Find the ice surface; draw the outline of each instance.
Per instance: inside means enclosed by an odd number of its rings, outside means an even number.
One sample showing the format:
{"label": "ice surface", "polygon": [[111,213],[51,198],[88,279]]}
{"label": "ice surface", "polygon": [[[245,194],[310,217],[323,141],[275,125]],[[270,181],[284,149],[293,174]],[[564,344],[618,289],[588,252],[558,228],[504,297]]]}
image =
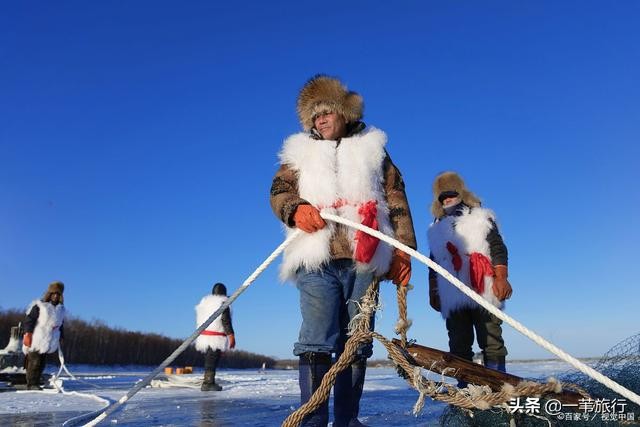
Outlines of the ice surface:
{"label": "ice surface", "polygon": [[[299,404],[299,393],[296,370],[218,370],[217,381],[224,387],[222,392],[200,392],[198,382],[202,376],[201,371],[179,378],[185,387],[158,388],[145,388],[101,425],[147,426],[151,425],[174,426],[194,425],[239,426],[278,426]],[[65,391],[79,393],[75,395],[62,394],[49,390],[38,392],[21,391],[0,393],[0,425],[59,425],[74,417],[101,409],[105,405],[104,401],[96,400],[95,396],[112,401],[120,399],[133,385],[152,370],[146,367],[117,367],[73,366],[68,367],[80,382],[66,378],[63,384]],[[368,368],[361,406],[360,420],[372,426],[436,426],[445,404],[428,400],[422,413],[415,418],[411,411],[418,394],[391,368]],[[545,378],[569,370],[569,365],[559,361],[508,363],[509,373],[528,378]]]}

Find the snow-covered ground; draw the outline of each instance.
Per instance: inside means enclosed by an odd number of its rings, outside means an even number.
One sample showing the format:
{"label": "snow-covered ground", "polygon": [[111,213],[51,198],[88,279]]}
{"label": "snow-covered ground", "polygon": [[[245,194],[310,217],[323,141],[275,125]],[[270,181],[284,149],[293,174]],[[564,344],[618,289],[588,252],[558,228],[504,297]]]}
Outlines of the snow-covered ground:
{"label": "snow-covered ground", "polygon": [[[300,404],[296,370],[219,370],[217,380],[224,387],[222,392],[200,392],[197,382],[202,376],[202,371],[179,377],[186,387],[151,387],[143,389],[102,424],[136,426],[160,425],[165,426],[237,426],[241,425],[262,426],[278,426]],[[38,392],[21,391],[0,393],[0,425],[59,425],[72,418],[105,407],[105,399],[113,401],[120,399],[133,385],[152,370],[148,368],[77,366],[70,365],[69,369],[78,380],[65,379],[63,386],[66,392],[76,392],[76,394],[63,394],[50,390]],[[391,368],[368,368],[359,419],[371,426],[435,426],[445,405],[429,400],[421,414],[416,417],[411,412],[418,394]],[[508,364],[509,373],[528,378],[543,378],[567,371],[569,366],[559,361],[538,361]]]}

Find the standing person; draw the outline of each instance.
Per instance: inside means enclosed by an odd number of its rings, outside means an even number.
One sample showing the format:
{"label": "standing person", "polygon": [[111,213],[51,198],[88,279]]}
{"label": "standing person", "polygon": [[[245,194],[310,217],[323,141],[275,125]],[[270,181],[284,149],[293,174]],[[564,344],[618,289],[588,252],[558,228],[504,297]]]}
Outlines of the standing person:
{"label": "standing person", "polygon": [[63,326],[65,315],[65,309],[63,303],[64,284],[56,280],[49,285],[42,299],[33,301],[27,310],[27,315],[24,322],[23,350],[25,354],[27,390],[41,390],[40,380],[46,364],[46,358],[48,354],[56,352],[61,344],[64,336]]}
{"label": "standing person", "polygon": [[[294,355],[299,357],[299,381],[302,405],[307,402],[332,364],[332,353],[339,357],[347,340],[348,322],[359,312],[358,303],[374,279],[388,278],[398,285],[406,286],[411,276],[410,256],[362,233],[335,223],[325,223],[319,213],[335,214],[379,230],[416,249],[414,229],[401,174],[391,160],[385,148],[387,138],[385,132],[362,123],[363,101],[360,95],[350,91],[337,79],[318,74],[305,84],[298,97],[297,110],[304,132],[295,134],[286,139],[279,155],[281,165],[272,182],[270,200],[274,213],[284,224],[288,235],[300,228],[304,232],[285,250],[281,273],[281,279],[294,281],[300,292],[300,305],[302,320],[298,341],[294,345]],[[340,373],[334,386],[334,426],[361,426],[358,416],[367,360],[372,354],[372,343],[361,346],[350,368]],[[305,425],[326,426],[328,422],[328,402],[305,419]]]}
{"label": "standing person", "polygon": [[[496,307],[502,308],[504,300],[511,298],[512,288],[508,281],[508,252],[497,227],[495,214],[490,210],[482,207],[479,199],[465,187],[463,179],[454,172],[446,172],[437,176],[433,184],[433,200],[431,211],[435,218],[428,231],[428,238],[432,259]],[[482,351],[485,366],[505,372],[505,358],[507,352],[502,335],[501,320],[469,298],[431,268],[429,274],[429,295],[432,308],[440,312],[445,320],[449,338],[449,347],[452,354],[471,361],[473,356],[474,328],[477,335],[478,344]],[[461,382],[458,386],[467,386]]]}
{"label": "standing person", "polygon": [[[235,348],[235,337],[231,319],[231,315],[230,308],[228,307],[196,338],[195,345],[196,349],[204,354],[204,361],[205,372],[203,382],[201,387],[201,391],[218,391],[223,390],[221,386],[215,382],[216,370],[221,354],[229,348]],[[221,283],[216,283],[213,287],[210,295],[204,296],[195,308],[197,326],[203,324],[227,299],[227,291],[225,285]]]}

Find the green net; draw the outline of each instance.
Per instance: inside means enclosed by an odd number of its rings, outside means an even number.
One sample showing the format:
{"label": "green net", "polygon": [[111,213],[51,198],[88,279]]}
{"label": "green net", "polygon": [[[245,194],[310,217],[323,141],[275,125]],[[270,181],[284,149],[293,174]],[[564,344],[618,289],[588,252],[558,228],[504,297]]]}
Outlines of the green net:
{"label": "green net", "polygon": [[[576,384],[588,392],[593,399],[586,399],[574,407],[563,405],[560,409],[554,406],[554,410],[547,410],[546,400],[540,398],[539,405],[531,405],[518,411],[515,402],[508,404],[509,409],[499,409],[468,411],[450,405],[444,410],[440,420],[440,425],[449,427],[466,426],[509,427],[513,426],[524,427],[563,426],[581,427],[608,426],[640,426],[640,406],[624,398],[581,372],[569,371],[555,377],[562,382]],[[614,346],[595,364],[593,368],[633,392],[640,394],[640,334],[636,334]],[[546,378],[529,378],[544,382]],[[522,407],[524,403],[518,402]]]}

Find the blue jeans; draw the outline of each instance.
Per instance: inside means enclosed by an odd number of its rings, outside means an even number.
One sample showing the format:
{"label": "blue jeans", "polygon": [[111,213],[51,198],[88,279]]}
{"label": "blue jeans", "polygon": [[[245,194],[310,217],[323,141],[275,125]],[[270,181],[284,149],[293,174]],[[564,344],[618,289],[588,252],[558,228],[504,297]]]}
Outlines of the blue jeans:
{"label": "blue jeans", "polygon": [[[302,323],[298,340],[294,345],[294,355],[298,356],[306,352],[327,353],[335,353],[339,356],[342,352],[347,339],[348,325],[350,321],[359,311],[357,303],[365,294],[373,279],[373,273],[356,273],[354,261],[348,259],[331,260],[317,271],[307,271],[303,268],[296,273],[296,285],[300,292],[300,303],[302,318]],[[361,345],[357,352],[359,356],[368,358],[372,355],[373,347],[371,343]],[[371,327],[373,330],[374,324],[372,315]]]}

